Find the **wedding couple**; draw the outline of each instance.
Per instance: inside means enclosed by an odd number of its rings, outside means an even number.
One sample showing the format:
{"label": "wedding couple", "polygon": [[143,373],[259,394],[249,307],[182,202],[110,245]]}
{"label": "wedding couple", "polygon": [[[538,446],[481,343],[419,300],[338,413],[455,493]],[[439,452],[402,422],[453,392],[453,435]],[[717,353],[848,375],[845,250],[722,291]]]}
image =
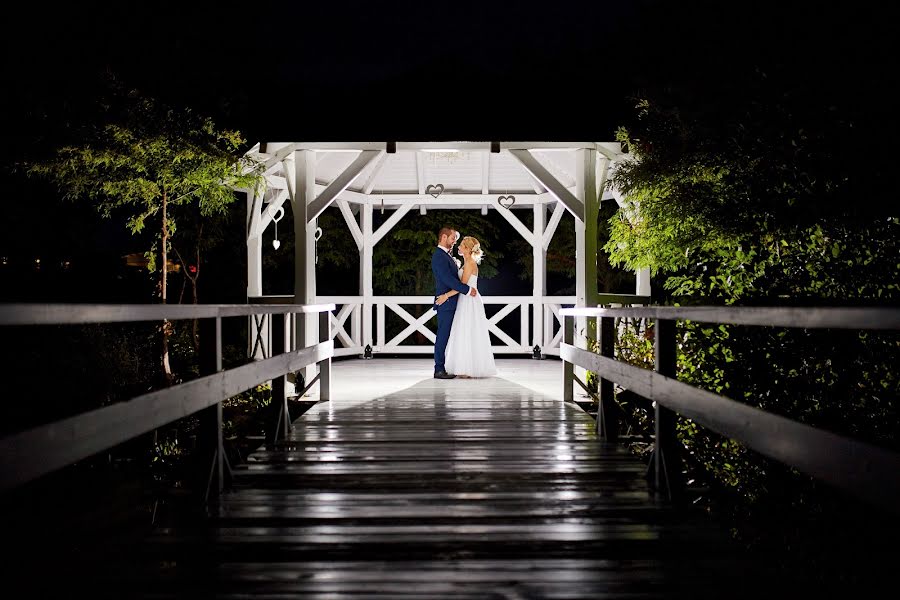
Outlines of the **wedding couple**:
{"label": "wedding couple", "polygon": [[432,256],[432,269],[435,280],[436,296],[434,308],[437,314],[438,328],[435,344],[435,379],[451,379],[457,377],[493,377],[497,372],[491,348],[488,324],[482,299],[477,291],[478,269],[483,253],[476,238],[467,236],[460,241],[458,253],[464,258],[464,265],[452,256],[452,250],[460,234],[451,228],[443,227],[438,234],[438,245]]}

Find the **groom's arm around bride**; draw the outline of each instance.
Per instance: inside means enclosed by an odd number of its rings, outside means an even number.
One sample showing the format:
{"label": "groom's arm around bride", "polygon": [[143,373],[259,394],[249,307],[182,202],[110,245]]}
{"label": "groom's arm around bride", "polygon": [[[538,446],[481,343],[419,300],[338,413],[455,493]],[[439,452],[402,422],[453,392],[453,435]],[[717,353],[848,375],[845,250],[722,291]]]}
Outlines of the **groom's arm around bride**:
{"label": "groom's arm around bride", "polygon": [[451,290],[455,290],[461,294],[468,294],[472,291],[469,286],[461,282],[455,269],[455,263],[449,255],[443,249],[436,248],[432,257],[432,269],[436,282],[435,297],[439,296],[444,293]]}

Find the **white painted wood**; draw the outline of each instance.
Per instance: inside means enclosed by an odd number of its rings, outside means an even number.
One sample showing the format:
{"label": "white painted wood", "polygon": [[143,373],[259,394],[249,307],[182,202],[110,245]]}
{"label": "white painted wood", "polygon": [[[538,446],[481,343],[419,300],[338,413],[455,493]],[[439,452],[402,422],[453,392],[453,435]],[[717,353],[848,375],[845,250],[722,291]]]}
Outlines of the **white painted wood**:
{"label": "white painted wood", "polygon": [[386,316],[385,305],[382,303],[377,303],[377,338],[375,347],[380,347],[385,345],[385,320]]}
{"label": "white painted wood", "polygon": [[255,233],[259,225],[262,200],[263,194],[250,191],[247,194],[247,221],[246,233],[248,241],[251,237],[256,237]]}
{"label": "white painted wood", "polygon": [[490,165],[491,154],[488,151],[488,153],[482,153],[482,194],[486,195],[489,194]]}
{"label": "white painted wood", "polygon": [[638,270],[636,273],[636,289],[635,294],[641,296],[651,296],[651,285],[650,268],[644,268]]}
{"label": "white painted wood", "polygon": [[[292,161],[284,160],[284,167],[289,174],[293,168],[293,207],[295,242],[295,294],[294,303],[299,304],[309,304],[316,293],[315,264],[315,241],[314,236],[315,220],[310,221],[308,213],[310,202],[315,198],[315,177],[316,157],[314,153],[309,151],[294,151]],[[308,314],[297,317],[294,335],[298,346],[309,347],[318,342],[318,319]],[[310,382],[314,376],[315,365],[304,368],[304,378]],[[289,184],[292,179],[288,177]]]}
{"label": "white painted wood", "polygon": [[264,206],[261,211],[260,217],[257,221],[257,228],[253,233],[254,236],[261,236],[272,222],[278,211],[288,199],[290,195],[287,189],[283,190],[279,190],[275,198]]}
{"label": "white painted wood", "polygon": [[523,349],[521,345],[505,332],[498,327],[497,325],[489,323],[488,327],[489,331],[493,333],[508,347],[512,347],[517,348],[523,351],[527,351],[527,348]]}
{"label": "white painted wood", "polygon": [[497,324],[501,320],[507,316],[514,310],[517,308],[517,304],[512,303],[508,303],[505,307],[493,315],[488,319],[489,324]]}
{"label": "white painted wood", "polygon": [[386,152],[380,154],[376,160],[374,165],[365,182],[362,189],[362,193],[369,195],[374,188],[375,182],[382,168],[388,160],[389,156]]}
{"label": "white painted wood", "polygon": [[336,317],[332,314],[331,321],[332,326],[331,337],[338,340],[345,348],[355,346],[351,337],[346,331],[345,326],[345,322],[355,305],[348,305],[342,308],[347,308],[346,313],[342,310],[343,314]]}
{"label": "white painted wood", "polygon": [[535,242],[535,238],[532,232],[528,230],[528,229],[511,210],[498,205],[497,212],[503,216],[529,244],[533,246],[537,245]]}
{"label": "white painted wood", "polygon": [[273,153],[264,163],[263,168],[266,172],[271,168],[282,162],[286,158],[292,155],[297,148],[298,144],[286,144],[286,145]]}
{"label": "white painted wood", "polygon": [[307,213],[308,222],[312,222],[354,181],[367,166],[378,158],[384,151],[364,150],[349,166],[310,203]]}
{"label": "white painted wood", "polygon": [[584,204],[561,183],[527,150],[510,150],[510,154],[516,158],[530,174],[542,184],[558,201],[562,202],[571,213],[580,221],[584,221]]}
{"label": "white painted wood", "polygon": [[380,242],[391,229],[413,208],[414,204],[410,203],[398,206],[393,213],[379,228],[372,236],[372,246],[373,246]]}
{"label": "white painted wood", "polygon": [[336,203],[342,214],[355,242],[358,250],[362,250],[364,241],[362,232],[352,212],[348,203],[344,200],[338,199]]}
{"label": "white painted wood", "polygon": [[[407,203],[422,204],[428,204],[428,207],[437,209],[446,208],[450,205],[466,205],[472,208],[496,202],[497,194],[463,193],[444,192],[437,198],[425,193],[393,191],[389,192],[379,190],[377,197],[377,207],[380,208],[382,198],[386,209],[392,209]],[[556,199],[548,193],[542,194],[536,194],[529,192],[523,194],[517,192],[514,210],[520,209],[538,202],[543,203],[555,203]],[[338,196],[353,206],[364,203],[371,197],[348,188]],[[320,194],[327,187],[317,183],[317,190]],[[572,190],[576,189],[572,185]]]}
{"label": "white painted wood", "polygon": [[372,321],[373,301],[373,249],[374,245],[373,222],[373,208],[371,199],[362,206],[361,220],[363,239],[363,243],[360,255],[361,281],[361,293],[364,298],[361,309],[362,330],[361,334],[360,345],[364,347],[373,343],[373,325]]}
{"label": "white painted wood", "polygon": [[424,155],[420,152],[416,152],[415,156],[417,179],[417,187],[419,196],[424,196],[426,187],[425,178],[425,164]]}
{"label": "white painted wood", "polygon": [[353,346],[359,346],[362,335],[361,324],[361,304],[355,304],[350,314],[351,338],[353,341]]}
{"label": "white painted wood", "polygon": [[[545,230],[546,207],[542,204],[535,204],[533,208],[533,242],[532,246],[533,252],[533,315],[532,346],[543,346],[543,308],[541,302],[541,298],[546,295],[546,247],[543,241]],[[562,203],[557,203],[560,208]]]}
{"label": "white painted wood", "polygon": [[[275,142],[269,142],[267,146],[271,148],[279,148],[279,151],[307,150],[323,152],[350,152],[364,150],[386,150],[386,142],[299,142],[295,143]],[[438,151],[453,150],[470,152],[477,151],[490,152],[491,142],[451,141],[429,142],[409,141],[405,142],[397,141],[396,145],[397,151],[422,150]],[[580,148],[589,149],[598,149],[598,142],[513,141],[504,141],[500,143],[501,150],[518,149],[553,151],[569,151]],[[599,143],[607,147],[615,147],[615,143]]]}
{"label": "white painted wood", "polygon": [[409,326],[394,337],[386,345],[387,348],[394,347],[415,331],[419,331],[424,335],[433,343],[436,339],[436,335],[424,325],[437,314],[432,307],[427,312],[417,319],[411,315],[399,305],[394,303],[386,303],[386,306],[410,324]]}
{"label": "white painted wood", "polygon": [[270,189],[287,189],[287,180],[284,176],[280,175],[271,174],[265,176],[265,180],[267,185]]}
{"label": "white painted wood", "polygon": [[621,150],[621,143],[617,142],[598,142],[594,145],[597,152],[611,161],[614,161],[622,158],[623,154]]}
{"label": "white painted wood", "polygon": [[[526,348],[529,344],[528,340],[529,328],[529,312],[530,304],[520,304],[520,345]],[[535,312],[537,313],[539,309],[537,305],[535,305]]]}
{"label": "white painted wood", "polygon": [[561,203],[557,202],[553,212],[542,236],[544,250],[547,250],[557,229],[561,219],[565,211],[565,206]]}

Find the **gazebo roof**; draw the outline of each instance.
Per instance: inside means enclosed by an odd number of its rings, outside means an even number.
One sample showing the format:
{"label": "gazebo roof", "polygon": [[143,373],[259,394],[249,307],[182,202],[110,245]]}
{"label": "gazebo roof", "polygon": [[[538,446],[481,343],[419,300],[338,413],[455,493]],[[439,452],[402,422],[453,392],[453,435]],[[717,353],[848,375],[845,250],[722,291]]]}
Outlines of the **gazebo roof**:
{"label": "gazebo roof", "polygon": [[[492,150],[492,142],[395,142],[396,146],[365,166],[346,189],[349,193],[387,195],[423,194],[429,185],[442,185],[444,195],[499,194],[537,195],[548,192],[509,151],[526,149],[561,184],[567,188],[575,186],[577,150],[592,149],[613,160],[620,155],[619,144],[587,142],[495,142]],[[268,143],[255,146],[251,153],[271,165],[268,175],[283,176],[279,158],[294,150],[312,150],[316,152],[315,176],[317,185],[328,186],[347,170],[363,150],[386,151],[386,142],[350,143]]]}

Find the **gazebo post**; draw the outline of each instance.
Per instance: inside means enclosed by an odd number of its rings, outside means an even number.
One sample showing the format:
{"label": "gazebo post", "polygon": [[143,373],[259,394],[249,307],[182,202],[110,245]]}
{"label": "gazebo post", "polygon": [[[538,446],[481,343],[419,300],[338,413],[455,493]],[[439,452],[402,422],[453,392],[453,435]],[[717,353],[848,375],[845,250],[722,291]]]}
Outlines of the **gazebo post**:
{"label": "gazebo post", "polygon": [[361,273],[360,294],[363,298],[361,309],[362,313],[362,328],[360,344],[364,350],[367,345],[373,345],[373,259],[373,207],[371,198],[367,198],[361,206],[361,225],[363,244],[360,253],[360,267]]}
{"label": "gazebo post", "polygon": [[546,215],[546,205],[536,198],[533,208],[534,213],[533,224],[533,313],[532,336],[532,346],[538,346],[543,350],[544,343],[543,336],[544,331],[543,322],[544,309],[543,304],[543,298],[546,294],[547,289],[546,282],[546,252],[543,241]]}
{"label": "gazebo post", "polygon": [[[310,304],[314,302],[315,294],[315,220],[308,222],[309,204],[316,198],[315,175],[315,152],[308,150],[295,150],[293,164],[293,208],[295,243],[295,286],[294,304]],[[305,314],[297,314],[296,319],[296,343],[298,347],[306,347],[317,343],[318,338],[317,323]],[[311,372],[314,367],[305,367],[304,372],[304,379],[309,382],[312,376]]]}
{"label": "gazebo post", "polygon": [[[262,234],[257,230],[260,218],[262,199],[252,190],[248,190],[247,195],[248,224],[247,239],[247,298],[262,297]],[[257,330],[255,318],[266,318],[265,315],[257,316],[247,316],[248,330],[248,354],[251,359],[264,359],[263,345],[257,343]],[[268,347],[268,323],[264,322],[260,328],[260,334]]]}
{"label": "gazebo post", "polygon": [[[584,221],[575,220],[576,236],[576,297],[578,306],[596,307],[598,300],[597,277],[597,222],[599,207],[596,176],[596,150],[580,149],[576,151],[576,187],[575,196],[584,203]],[[584,332],[583,336],[576,335],[576,339],[580,341],[578,345],[584,348],[597,337],[596,319],[587,320],[581,316],[576,322],[576,334]],[[580,369],[578,375],[584,382],[585,374],[584,369]]]}

